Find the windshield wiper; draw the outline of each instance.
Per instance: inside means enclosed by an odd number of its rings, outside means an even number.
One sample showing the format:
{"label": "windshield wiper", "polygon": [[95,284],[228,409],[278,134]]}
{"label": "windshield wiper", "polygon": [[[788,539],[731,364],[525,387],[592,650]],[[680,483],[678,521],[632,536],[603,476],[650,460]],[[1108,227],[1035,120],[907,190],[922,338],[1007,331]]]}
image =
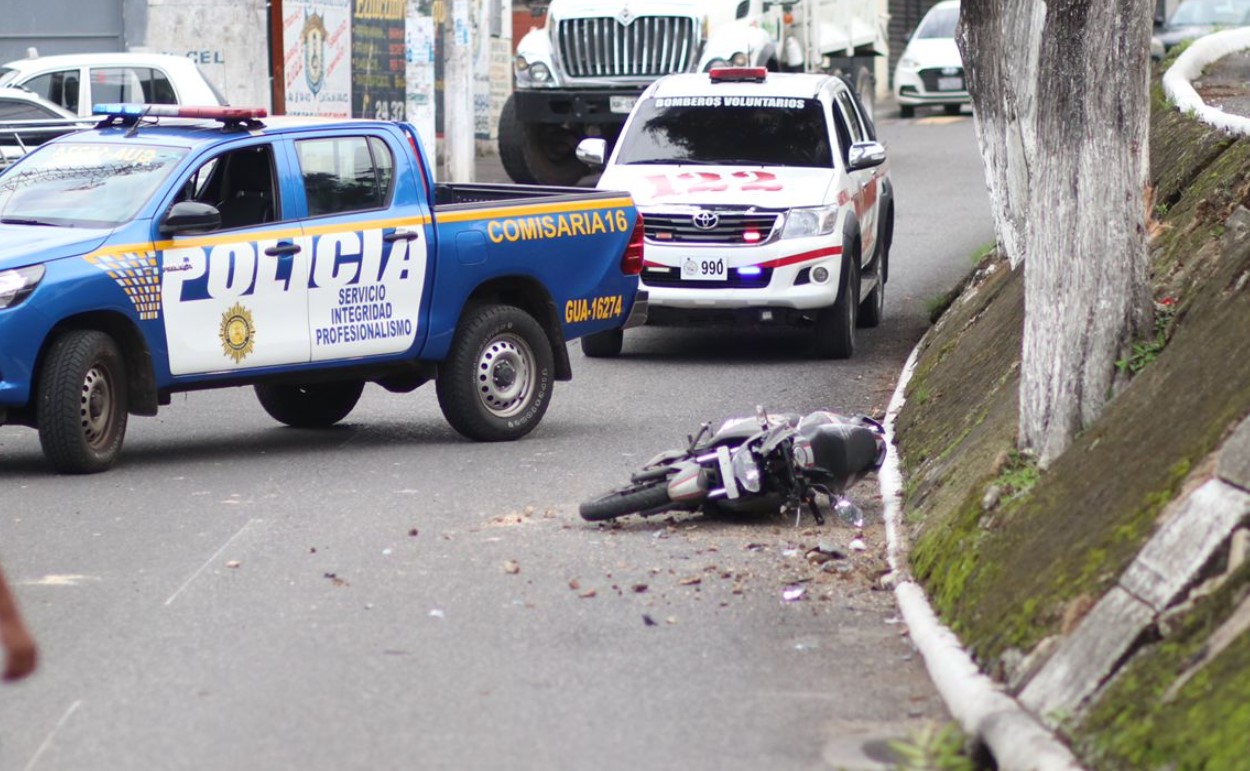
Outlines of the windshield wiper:
{"label": "windshield wiper", "polygon": [[0,224],[13,224],[20,225],[43,226],[56,226],[56,223],[49,222],[30,218],[6,217],[0,218]]}

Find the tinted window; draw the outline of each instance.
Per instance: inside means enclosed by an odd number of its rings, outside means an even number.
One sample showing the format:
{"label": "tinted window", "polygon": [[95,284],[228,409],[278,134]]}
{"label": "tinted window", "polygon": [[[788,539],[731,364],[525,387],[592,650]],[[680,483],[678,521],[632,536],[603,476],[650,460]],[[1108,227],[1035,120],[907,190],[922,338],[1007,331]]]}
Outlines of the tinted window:
{"label": "tinted window", "polygon": [[836,101],[841,111],[850,133],[852,143],[864,142],[867,138],[867,133],[858,113],[848,92],[843,91],[838,93]]}
{"label": "tinted window", "polygon": [[228,229],[255,226],[274,221],[280,210],[276,193],[273,153],[270,145],[262,144],[225,153],[209,160],[193,173],[183,186],[180,198],[214,204],[221,214],[221,228]]}
{"label": "tinted window", "polygon": [[44,120],[61,117],[59,115],[45,108],[25,101],[0,99],[0,121],[25,120]]}
{"label": "tinted window", "polygon": [[381,208],[388,202],[393,181],[393,158],[384,142],[377,138],[353,137],[296,141],[296,146],[307,199],[309,216],[315,216]]}
{"label": "tinted window", "polygon": [[21,85],[44,99],[60,105],[71,112],[77,112],[79,97],[79,73],[78,69],[72,69],[50,73],[32,78]]}
{"label": "tinted window", "polygon": [[628,134],[622,137],[617,163],[628,164],[691,163],[735,165],[780,165],[827,168],[833,165],[824,112],[818,100],[775,97],[696,97],[653,98],[640,103]]}

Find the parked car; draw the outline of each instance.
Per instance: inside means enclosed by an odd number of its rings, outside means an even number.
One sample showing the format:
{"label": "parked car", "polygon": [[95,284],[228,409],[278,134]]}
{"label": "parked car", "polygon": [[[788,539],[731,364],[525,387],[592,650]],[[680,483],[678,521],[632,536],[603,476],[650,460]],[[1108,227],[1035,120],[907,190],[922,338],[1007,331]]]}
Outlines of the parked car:
{"label": "parked car", "polygon": [[91,116],[94,103],[125,103],[223,105],[227,102],[191,59],[175,55],[138,53],[100,53],[96,54],[74,54],[27,58],[0,65],[0,86],[21,86],[79,116]]}
{"label": "parked car", "polygon": [[1152,43],[1152,56],[1160,58],[1178,44],[1210,33],[1219,29],[1250,25],[1250,0],[1182,0],[1170,18],[1162,22],[1157,19],[1155,33]]}
{"label": "parked car", "polygon": [[942,106],[948,114],[959,114],[963,105],[970,103],[962,59],[955,40],[955,34],[960,12],[960,0],[942,0],[926,13],[908,43],[896,67],[894,77],[894,93],[900,108],[900,117],[913,118],[916,106],[929,105]]}
{"label": "parked car", "polygon": [[0,87],[0,170],[7,166],[31,148],[62,134],[89,125],[79,121],[76,115],[21,88],[13,87]]}
{"label": "parked car", "polygon": [[[787,324],[810,328],[817,356],[848,359],[854,352],[857,326],[874,327],[882,321],[893,220],[893,193],[885,151],[852,86],[839,76],[770,72],[763,68],[728,68],[661,78],[644,91],[628,119],[598,182],[600,189],[629,191],[643,216],[647,252],[641,280],[649,298],[648,324],[675,325],[708,323]],[[621,329],[583,338],[584,354],[610,356],[621,350]],[[603,165],[604,138],[583,139],[578,151],[591,165]]]}

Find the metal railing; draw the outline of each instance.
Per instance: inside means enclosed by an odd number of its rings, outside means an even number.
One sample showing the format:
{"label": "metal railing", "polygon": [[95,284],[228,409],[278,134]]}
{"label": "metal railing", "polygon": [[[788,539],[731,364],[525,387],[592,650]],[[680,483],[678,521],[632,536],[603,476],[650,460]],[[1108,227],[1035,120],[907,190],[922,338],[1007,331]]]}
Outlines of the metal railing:
{"label": "metal railing", "polygon": [[0,170],[4,168],[33,148],[62,135],[94,126],[96,121],[67,118],[63,119],[0,121]]}

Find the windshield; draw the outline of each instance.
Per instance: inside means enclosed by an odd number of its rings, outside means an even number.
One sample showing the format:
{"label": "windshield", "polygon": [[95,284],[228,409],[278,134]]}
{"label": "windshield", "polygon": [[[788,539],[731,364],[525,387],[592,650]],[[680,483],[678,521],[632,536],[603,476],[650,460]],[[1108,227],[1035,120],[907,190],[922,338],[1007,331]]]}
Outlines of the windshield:
{"label": "windshield", "polygon": [[91,227],[112,227],[131,220],[186,153],[185,149],[147,146],[86,143],[64,143],[49,146],[28,155],[0,176],[0,223],[34,224]]}
{"label": "windshield", "polygon": [[818,100],[775,97],[730,97],[712,96],[652,98],[639,104],[629,132],[621,138],[616,164],[637,164],[684,163],[730,165],[774,165],[831,168],[833,164],[824,110]]}
{"label": "windshield", "polygon": [[1250,3],[1245,0],[1188,0],[1178,7],[1171,20],[1171,26],[1239,26],[1250,23]]}
{"label": "windshield", "polygon": [[925,16],[913,39],[954,38],[959,17],[960,10],[958,6],[934,8]]}

